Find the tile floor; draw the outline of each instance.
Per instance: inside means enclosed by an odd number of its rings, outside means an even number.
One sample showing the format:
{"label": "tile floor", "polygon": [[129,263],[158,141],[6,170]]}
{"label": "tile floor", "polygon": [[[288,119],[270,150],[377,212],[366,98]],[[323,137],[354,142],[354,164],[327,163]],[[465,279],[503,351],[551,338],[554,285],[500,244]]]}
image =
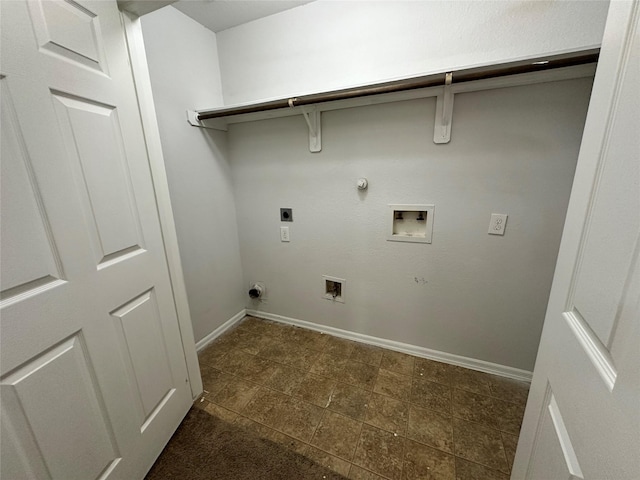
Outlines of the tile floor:
{"label": "tile floor", "polygon": [[201,353],[200,358],[205,394],[197,406],[303,454],[351,479],[508,480],[528,391],[528,384],[354,342],[313,331],[250,317],[246,317],[238,326],[218,339]]}

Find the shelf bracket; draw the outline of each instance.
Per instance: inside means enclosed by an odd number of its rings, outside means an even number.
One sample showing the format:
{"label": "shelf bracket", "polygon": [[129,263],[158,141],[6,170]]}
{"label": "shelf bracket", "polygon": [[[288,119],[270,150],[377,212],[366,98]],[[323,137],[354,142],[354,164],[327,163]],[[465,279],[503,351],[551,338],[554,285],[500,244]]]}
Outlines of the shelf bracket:
{"label": "shelf bracket", "polygon": [[439,144],[449,143],[451,136],[452,113],[453,109],[454,95],[451,88],[453,73],[448,71],[445,76],[445,83],[442,94],[437,95],[436,106],[436,113],[434,133],[434,143]]}
{"label": "shelf bracket", "polygon": [[321,151],[321,111],[315,106],[308,109],[304,107],[300,107],[303,116],[307,124],[309,131],[309,148],[311,153],[316,153]]}
{"label": "shelf bracket", "polygon": [[228,131],[227,122],[221,119],[212,119],[201,121],[198,118],[198,112],[190,110],[187,110],[187,122],[192,126],[223,131]]}

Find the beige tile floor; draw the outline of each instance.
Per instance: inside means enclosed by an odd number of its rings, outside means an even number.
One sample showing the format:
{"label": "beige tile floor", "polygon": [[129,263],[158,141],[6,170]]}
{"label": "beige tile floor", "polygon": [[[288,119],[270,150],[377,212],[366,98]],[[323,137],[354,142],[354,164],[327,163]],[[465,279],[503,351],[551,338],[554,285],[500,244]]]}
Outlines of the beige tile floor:
{"label": "beige tile floor", "polygon": [[528,384],[350,341],[317,332],[250,317],[246,317],[238,326],[218,339],[201,353],[200,362],[205,392],[203,400],[196,405],[223,419],[240,425],[309,457],[351,479],[508,480],[528,391]]}

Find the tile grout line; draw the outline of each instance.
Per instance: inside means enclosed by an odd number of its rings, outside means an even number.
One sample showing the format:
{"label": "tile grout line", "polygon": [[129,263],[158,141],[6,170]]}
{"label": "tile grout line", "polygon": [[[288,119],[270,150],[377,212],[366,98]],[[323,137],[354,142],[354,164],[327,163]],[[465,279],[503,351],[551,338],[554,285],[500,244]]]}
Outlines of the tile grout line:
{"label": "tile grout line", "polygon": [[[260,422],[247,416],[242,414],[237,415],[275,432],[285,436],[289,439],[299,442],[307,446],[311,446],[308,443],[290,435],[280,431],[273,427]],[[263,437],[260,433],[255,432],[259,437],[267,440],[271,440],[269,438]],[[305,455],[299,452],[295,452],[303,455]],[[279,442],[274,442],[277,443]]]}
{"label": "tile grout line", "polygon": [[508,472],[509,476],[512,470],[512,466],[507,455],[504,439],[504,435],[501,431],[501,439],[505,456],[507,467],[507,469],[509,470],[509,474]]}
{"label": "tile grout line", "polygon": [[[311,443],[315,437],[316,433],[318,430],[329,410],[325,407],[319,407],[323,408],[323,412],[319,422],[315,427],[313,432],[309,439],[308,446],[317,449],[326,453],[332,455],[331,453],[327,452],[316,446]],[[318,351],[319,355],[309,368],[306,375],[312,374],[311,370],[313,367],[319,360],[325,352],[326,346],[329,340],[327,339],[324,343],[322,350]],[[335,389],[338,383],[331,388],[331,391],[329,395],[330,400]],[[335,457],[339,458],[338,456]]]}
{"label": "tile grout line", "polygon": [[454,462],[454,479],[458,479],[457,474],[456,460],[457,456],[456,453],[455,428],[453,420],[453,415],[452,417],[451,427],[452,441],[453,458]]}
{"label": "tile grout line", "polygon": [[[356,454],[360,445],[361,441],[362,433],[366,420],[368,416],[368,409],[371,402],[371,398],[373,394],[373,389],[378,378],[380,368],[378,365],[376,373],[376,382],[373,382],[372,390],[365,389],[360,386],[356,386],[350,385],[351,386],[368,392],[368,397],[367,402],[365,405],[366,410],[364,416],[363,420],[358,420],[360,424],[360,427],[355,448],[352,454],[352,458],[348,474],[350,475],[351,470],[355,464]],[[356,360],[352,360],[352,361],[365,364],[366,365],[371,365],[364,362],[359,362]],[[354,352],[352,351],[349,356],[350,360]],[[361,465],[356,465],[359,467]]]}
{"label": "tile grout line", "polygon": [[[405,463],[405,457],[407,445],[407,440],[406,438],[403,444],[402,460],[401,469],[401,478],[404,473]],[[414,378],[412,377],[411,381],[411,385],[409,397],[410,401],[413,397],[414,391]],[[408,433],[408,424],[407,426],[407,435]],[[415,362],[414,364],[414,370],[415,368]]]}
{"label": "tile grout line", "polygon": [[[328,451],[316,445],[309,443],[308,445],[331,456],[349,463],[350,467],[354,465],[353,460],[349,460],[344,457],[334,453]],[[358,443],[356,443],[356,449],[354,449],[353,455],[355,455],[355,451],[357,450]],[[342,415],[341,414],[327,410],[330,413],[335,413],[339,415]],[[315,436],[315,431],[312,437]],[[316,430],[317,432],[317,427]],[[359,436],[358,439],[359,441]]]}
{"label": "tile grout line", "polygon": [[[323,409],[323,413],[322,417],[320,421],[316,427],[310,439],[309,446],[313,447],[329,455],[334,456],[339,459],[342,459],[348,462],[349,466],[347,473],[349,475],[351,468],[353,464],[352,460],[347,460],[340,456],[326,451],[319,447],[310,443],[315,437],[315,436],[326,415],[328,415],[331,413],[339,413],[331,411],[328,407],[331,402],[332,397],[335,390],[340,382],[337,380],[331,391],[329,397],[329,401],[325,407],[319,407]],[[358,443],[356,443],[356,447],[352,453],[352,457],[354,456],[357,449]],[[325,341],[325,349],[328,342],[329,341]],[[342,415],[348,418],[352,418],[346,415]],[[325,354],[323,352],[321,355]]]}
{"label": "tile grout line", "polygon": [[[312,441],[315,437],[315,435],[319,427],[322,423],[328,410],[325,408],[323,408],[323,412],[322,416],[320,420],[314,429],[309,441],[309,445],[313,446]],[[332,391],[333,393],[333,388]],[[318,448],[320,447],[315,447]],[[325,452],[328,453],[330,452]]]}
{"label": "tile grout line", "polygon": [[[454,453],[454,457],[463,459],[464,460],[475,464],[480,465],[490,470],[497,471],[495,472],[506,473],[501,470],[500,469],[493,466],[482,463],[480,461],[474,460],[469,459],[461,455],[456,454]],[[510,471],[505,474],[509,475],[511,470],[509,467],[509,463],[507,459],[506,466],[507,464],[507,470],[509,470]],[[455,443],[454,445],[454,450],[455,452]],[[504,450],[504,445],[503,447],[503,452]],[[506,454],[505,452],[505,456],[506,458]]]}
{"label": "tile grout line", "polygon": [[484,467],[484,468],[494,472],[497,472],[504,475],[510,475],[510,471],[506,473],[496,468],[488,466],[477,461],[468,459],[459,455],[455,455],[454,457],[479,466]]}
{"label": "tile grout line", "polygon": [[453,474],[454,474],[453,478],[457,480],[455,454],[456,450],[455,435],[455,431],[453,419],[453,386],[450,386],[450,391],[449,389],[451,404],[450,402],[451,410],[451,420],[453,451]]}
{"label": "tile grout line", "polygon": [[358,439],[356,443],[356,446],[353,452],[352,457],[351,466],[349,470],[349,477],[352,469],[355,464],[356,456],[362,435],[362,432],[364,424],[364,420],[360,422],[360,428],[358,434]]}

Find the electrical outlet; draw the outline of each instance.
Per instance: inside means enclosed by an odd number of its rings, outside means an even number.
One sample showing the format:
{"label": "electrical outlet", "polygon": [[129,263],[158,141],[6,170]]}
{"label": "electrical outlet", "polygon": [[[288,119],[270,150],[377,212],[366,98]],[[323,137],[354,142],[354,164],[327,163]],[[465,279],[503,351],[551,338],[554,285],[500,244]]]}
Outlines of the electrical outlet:
{"label": "electrical outlet", "polygon": [[494,235],[504,235],[504,233],[506,226],[508,215],[504,214],[498,214],[492,213],[491,217],[488,233]]}
{"label": "electrical outlet", "polygon": [[290,242],[290,238],[289,227],[287,226],[281,226],[280,229],[280,234],[281,242]]}

